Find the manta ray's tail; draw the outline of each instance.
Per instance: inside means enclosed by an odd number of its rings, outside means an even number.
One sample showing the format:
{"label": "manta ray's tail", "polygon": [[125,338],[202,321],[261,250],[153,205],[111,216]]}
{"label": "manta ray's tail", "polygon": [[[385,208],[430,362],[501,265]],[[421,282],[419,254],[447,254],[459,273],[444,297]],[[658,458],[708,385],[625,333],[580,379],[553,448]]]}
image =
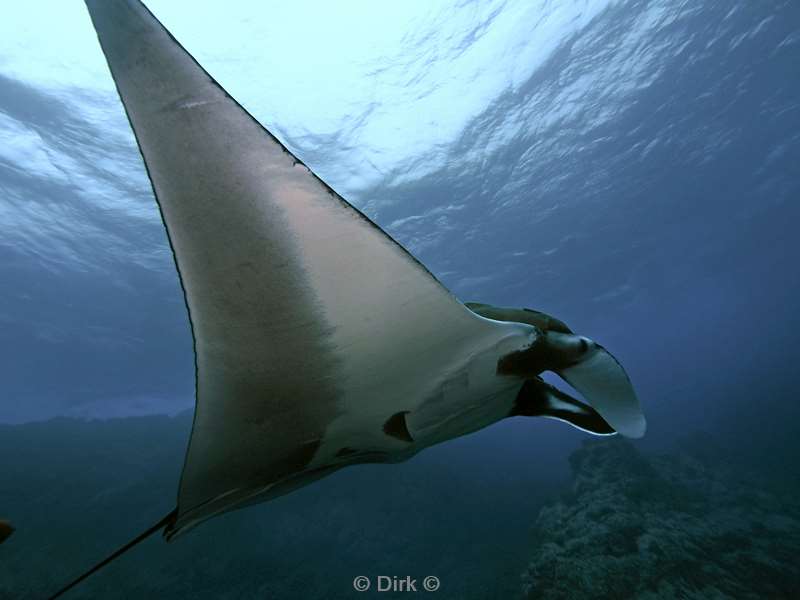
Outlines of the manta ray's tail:
{"label": "manta ray's tail", "polygon": [[52,600],[61,596],[78,584],[148,537],[154,533],[164,528],[176,520],[177,512],[177,507],[163,518],[110,555],[85,572],[65,586],[53,595],[48,598]]}

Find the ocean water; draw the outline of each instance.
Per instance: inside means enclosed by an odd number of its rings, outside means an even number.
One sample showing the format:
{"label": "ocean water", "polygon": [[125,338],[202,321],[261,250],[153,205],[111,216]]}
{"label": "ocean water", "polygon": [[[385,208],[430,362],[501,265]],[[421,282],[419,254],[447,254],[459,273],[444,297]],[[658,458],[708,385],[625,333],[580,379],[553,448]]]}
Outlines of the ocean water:
{"label": "ocean water", "polygon": [[[441,588],[420,594],[440,598],[792,597],[800,584],[793,558],[800,547],[798,408],[795,391],[800,352],[800,241],[800,4],[786,2],[546,1],[408,3],[399,8],[352,2],[336,8],[312,3],[295,10],[257,3],[148,2],[148,6],[219,81],[317,173],[412,252],[462,300],[545,310],[612,350],[631,376],[648,419],[648,435],[633,445],[594,438],[548,419],[513,419],[428,450],[404,464],[356,466],[275,502],[220,517],[170,545],[152,538],[75,590],[71,597],[323,598],[407,597],[409,593],[353,591],[354,577],[439,577]],[[190,332],[177,276],[141,161],[82,3],[53,3],[9,10],[0,25],[0,427],[0,514],[18,529],[0,548],[0,597],[42,597],[134,535],[171,509],[191,423],[194,379]]]}

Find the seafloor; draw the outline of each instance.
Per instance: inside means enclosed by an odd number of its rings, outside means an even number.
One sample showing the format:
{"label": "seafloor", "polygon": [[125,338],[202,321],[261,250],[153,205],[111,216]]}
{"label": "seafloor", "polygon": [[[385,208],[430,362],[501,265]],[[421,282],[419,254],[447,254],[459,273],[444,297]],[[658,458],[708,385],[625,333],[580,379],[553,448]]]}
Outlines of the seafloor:
{"label": "seafloor", "polygon": [[[652,454],[618,438],[588,440],[569,458],[572,478],[563,457],[522,447],[512,456],[498,452],[477,454],[467,446],[444,445],[402,464],[355,467],[269,503],[217,517],[169,545],[155,535],[76,588],[66,599],[120,598],[269,599],[409,598],[408,592],[355,592],[352,583],[355,576],[439,577],[442,587],[430,597],[461,599],[520,598],[550,599],[635,598],[800,598],[800,486],[795,469],[788,461],[757,462],[751,449],[738,455],[698,434],[668,453]],[[175,417],[141,417],[88,422],[66,419],[0,428],[3,474],[0,478],[0,516],[15,524],[17,531],[0,546],[0,599],[43,598],[172,509],[191,415]]]}
{"label": "seafloor", "polygon": [[529,567],[523,577],[525,596],[532,599],[657,598],[760,598],[800,598],[800,503],[792,490],[730,462],[707,446],[702,439],[686,440],[686,451],[666,455],[646,456],[622,439],[588,441],[569,458],[574,475],[571,487],[560,500],[542,508],[535,523],[535,543]]}

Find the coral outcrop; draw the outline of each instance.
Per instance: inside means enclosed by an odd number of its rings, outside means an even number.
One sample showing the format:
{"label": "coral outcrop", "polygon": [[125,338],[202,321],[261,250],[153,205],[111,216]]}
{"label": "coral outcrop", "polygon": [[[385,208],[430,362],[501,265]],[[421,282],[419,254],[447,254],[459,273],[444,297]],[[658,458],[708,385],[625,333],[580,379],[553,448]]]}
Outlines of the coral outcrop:
{"label": "coral outcrop", "polygon": [[524,596],[539,599],[634,598],[638,599],[685,598],[796,598],[800,592],[800,506],[794,495],[771,489],[755,475],[747,475],[724,461],[685,453],[647,457],[626,441],[612,438],[587,442],[569,458],[574,475],[571,488],[560,500],[543,508],[535,523],[536,546],[529,566],[523,577]]}

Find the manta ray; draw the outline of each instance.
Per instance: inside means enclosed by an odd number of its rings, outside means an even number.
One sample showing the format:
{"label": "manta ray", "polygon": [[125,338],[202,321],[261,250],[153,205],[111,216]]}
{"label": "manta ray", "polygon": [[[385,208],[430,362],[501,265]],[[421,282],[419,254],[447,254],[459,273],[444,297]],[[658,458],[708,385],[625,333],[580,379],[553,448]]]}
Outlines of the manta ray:
{"label": "manta ray", "polygon": [[[190,319],[196,364],[196,408],[174,511],[59,592],[56,597],[156,530],[171,541],[213,516],[272,499],[356,463],[403,461],[431,445],[476,431],[511,415],[555,418],[593,434],[641,437],[646,424],[631,382],[617,360],[598,343],[574,333],[561,321],[541,312],[460,302],[408,251],[311,171],[216,82],[138,0],[86,0],[90,16],[140,150],[169,239]],[[540,378],[545,370],[557,374],[583,397],[577,399]]]}

